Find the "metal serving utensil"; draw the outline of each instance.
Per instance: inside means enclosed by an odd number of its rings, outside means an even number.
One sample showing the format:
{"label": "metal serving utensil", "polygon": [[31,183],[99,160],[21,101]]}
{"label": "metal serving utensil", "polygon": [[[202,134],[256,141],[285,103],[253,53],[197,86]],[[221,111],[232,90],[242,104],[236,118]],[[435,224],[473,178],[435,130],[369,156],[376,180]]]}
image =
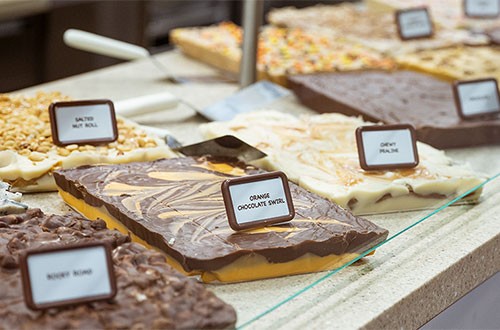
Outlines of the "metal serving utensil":
{"label": "metal serving utensil", "polygon": [[206,76],[184,77],[180,77],[174,74],[145,48],[132,44],[84,31],[75,29],[69,29],[64,32],[63,39],[66,45],[78,49],[106,56],[126,60],[134,60],[147,58],[162,72],[166,75],[165,79],[169,82],[176,84],[181,84],[189,82],[214,83],[215,82],[236,82],[234,78],[227,76]]}

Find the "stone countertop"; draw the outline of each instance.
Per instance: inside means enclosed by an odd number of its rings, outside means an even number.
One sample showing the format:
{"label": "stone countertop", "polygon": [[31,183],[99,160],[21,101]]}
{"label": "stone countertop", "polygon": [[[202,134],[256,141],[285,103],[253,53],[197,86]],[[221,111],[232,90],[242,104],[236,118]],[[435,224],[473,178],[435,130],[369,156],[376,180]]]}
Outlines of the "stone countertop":
{"label": "stone countertop", "polygon": [[[500,270],[500,177],[485,186],[479,205],[465,205],[448,207],[378,249],[376,253],[328,277],[326,272],[244,283],[207,286],[223,299],[234,306],[238,313],[238,325],[242,325],[316,281],[322,282],[251,324],[247,328],[302,328],[306,327],[325,328],[418,328],[483,281]],[[223,83],[171,85],[162,79],[163,74],[148,60],[119,65],[18,91],[24,93],[32,93],[38,90],[49,91],[60,91],[75,98],[109,98],[115,101],[168,91],[197,108],[202,108],[222,99],[239,89],[236,84]],[[206,121],[193,110],[183,104],[176,108],[142,118],[145,123],[154,122],[157,127],[169,129],[182,143],[192,143],[202,140],[196,126]],[[492,176],[500,171],[500,146],[450,150],[446,153],[455,159],[470,162],[474,169]],[[176,75],[212,75],[214,70],[173,51],[159,55],[158,59],[168,66]],[[418,211],[366,217],[391,232],[391,236],[424,217],[431,211]],[[33,207],[41,207],[45,212],[62,213],[70,210],[55,193],[25,194],[24,201]],[[270,105],[274,109],[295,114],[313,113],[296,102],[295,97],[289,96]]]}

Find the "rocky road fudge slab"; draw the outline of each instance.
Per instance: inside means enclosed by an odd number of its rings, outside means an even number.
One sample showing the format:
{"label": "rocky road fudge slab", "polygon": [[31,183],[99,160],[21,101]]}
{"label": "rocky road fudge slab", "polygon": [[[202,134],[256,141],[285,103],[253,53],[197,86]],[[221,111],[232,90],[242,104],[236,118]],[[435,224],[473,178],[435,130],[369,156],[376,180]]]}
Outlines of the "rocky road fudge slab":
{"label": "rocky road fudge slab", "polygon": [[304,273],[336,268],[387,237],[388,232],[366,220],[355,216],[332,203],[293,184],[290,185],[296,216],[291,222],[258,229],[236,232],[229,227],[221,191],[221,183],[228,178],[264,172],[240,163],[220,162],[203,158],[178,158],[147,162],[105,166],[90,166],[58,171],[54,174],[62,197],[67,203],[90,219],[102,218],[108,221],[109,226],[132,234],[134,238],[167,254],[169,262],[185,273],[192,275],[200,275],[203,281],[233,282]]}
{"label": "rocky road fudge slab", "polygon": [[488,39],[485,35],[473,34],[464,30],[450,30],[438,25],[435,29],[433,37],[425,39],[402,41],[399,36],[393,12],[382,13],[378,11],[370,10],[358,4],[348,3],[333,5],[317,5],[299,9],[294,7],[286,7],[272,10],[268,15],[268,20],[274,25],[291,28],[300,28],[310,31],[317,29],[324,29],[329,32],[344,36],[356,42],[373,49],[391,55],[413,52],[426,49],[434,49],[465,44],[482,45],[488,44]]}
{"label": "rocky road fudge slab", "polygon": [[[290,29],[267,26],[262,28],[259,36],[257,66],[260,79],[267,79],[283,85],[287,84],[286,76],[294,74],[333,71],[347,71],[372,68],[387,69],[392,69],[396,67],[394,61],[381,55],[377,52],[369,49],[357,43],[350,42],[342,36],[334,35],[330,32],[315,31],[311,33],[298,28]],[[218,25],[206,27],[196,27],[175,29],[171,32],[170,36],[174,44],[180,48],[185,54],[223,70],[238,73],[240,64],[242,31],[240,27],[232,23],[225,22]]]}
{"label": "rocky road fudge slab", "polygon": [[[196,281],[187,278],[170,267],[162,254],[145,248],[139,244],[130,242],[130,238],[116,231],[107,229],[104,220],[90,221],[71,215],[61,216],[44,214],[38,209],[32,209],[23,214],[0,217],[0,306],[0,329],[177,329],[218,329],[235,327],[236,314],[233,308],[222,301]],[[34,249],[54,244],[61,245],[85,242],[91,241],[107,241],[113,246],[112,255],[118,290],[116,297],[110,302],[104,301],[44,311],[31,311],[24,304],[18,260],[19,254],[28,249]]]}
{"label": "rocky road fudge slab", "polygon": [[[423,143],[417,142],[420,161],[419,165],[412,169],[384,171],[365,171],[360,168],[354,132],[357,127],[372,124],[355,117],[348,117],[341,114],[327,114],[298,117],[270,110],[240,115],[228,122],[215,122],[201,125],[202,134],[206,137],[212,137],[228,134],[234,135],[265,152],[268,156],[254,164],[269,170],[283,170],[290,180],[310,191],[327,198],[356,214],[363,214],[431,208],[461,194],[483,182],[485,178],[475,173],[467,165],[457,164],[440,151]],[[475,201],[479,198],[480,190],[466,197],[466,200]]]}
{"label": "rocky road fudge slab", "polygon": [[53,170],[59,168],[68,168],[86,164],[109,163],[122,163],[134,161],[143,161],[175,156],[173,152],[166,146],[163,140],[149,136],[134,124],[121,118],[117,118],[119,134],[118,140],[112,143],[100,146],[82,145],[70,145],[63,147],[55,146],[52,140],[48,107],[52,102],[69,100],[69,98],[57,93],[37,93],[34,97],[27,96],[0,94],[0,179],[11,184],[14,191],[56,191],[56,187],[52,175]]}
{"label": "rocky road fudge slab", "polygon": [[319,112],[336,112],[352,116],[362,116],[365,120],[390,124],[398,124],[405,123],[413,125],[416,130],[418,140],[429,144],[437,148],[449,148],[474,146],[488,144],[500,144],[500,117],[493,118],[488,120],[462,120],[457,112],[451,84],[420,73],[408,71],[387,72],[383,71],[369,71],[363,72],[305,75],[290,77],[290,85],[302,103]]}

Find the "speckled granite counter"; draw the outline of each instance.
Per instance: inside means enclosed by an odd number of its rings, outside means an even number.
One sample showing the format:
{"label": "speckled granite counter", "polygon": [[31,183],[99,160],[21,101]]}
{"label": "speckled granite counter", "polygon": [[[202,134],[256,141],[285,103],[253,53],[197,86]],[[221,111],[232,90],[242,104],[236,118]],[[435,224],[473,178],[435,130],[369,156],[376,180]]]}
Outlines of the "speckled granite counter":
{"label": "speckled granite counter", "polygon": [[[327,278],[301,295],[249,325],[249,328],[366,328],[370,329],[391,328],[415,328],[423,324],[500,269],[500,177],[486,185],[481,203],[474,206],[455,206],[447,208],[383,246],[372,256]],[[168,91],[200,108],[211,104],[238,90],[235,84],[200,84],[172,85],[162,81],[162,74],[148,61],[124,64],[27,89],[21,92],[58,90],[75,98],[109,98],[116,101],[132,97]],[[325,273],[314,274],[228,285],[208,285],[214,292],[237,309],[239,321],[241,325],[322,277]],[[158,127],[168,128],[183,144],[202,140],[195,126],[205,120],[187,107],[182,105],[154,117]],[[447,153],[455,158],[470,161],[475,169],[490,175],[500,172],[500,146],[453,150]],[[212,69],[184,57],[176,52],[169,52],[158,57],[177,74],[211,74]],[[428,212],[410,212],[396,214],[367,217],[394,233],[415,222]],[[62,213],[70,210],[54,193],[47,194],[25,195],[24,201],[32,206],[41,207],[45,212]],[[273,104],[272,108],[296,114],[311,112],[290,96]]]}

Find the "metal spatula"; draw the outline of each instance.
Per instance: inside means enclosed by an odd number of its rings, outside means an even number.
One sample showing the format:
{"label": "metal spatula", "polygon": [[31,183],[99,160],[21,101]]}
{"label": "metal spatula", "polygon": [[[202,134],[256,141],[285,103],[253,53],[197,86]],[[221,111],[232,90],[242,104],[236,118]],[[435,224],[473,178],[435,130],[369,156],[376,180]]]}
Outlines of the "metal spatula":
{"label": "metal spatula", "polygon": [[69,29],[64,32],[63,39],[65,44],[71,47],[97,54],[124,60],[135,60],[145,58],[149,58],[154,65],[161,71],[166,74],[166,80],[172,83],[177,84],[191,82],[211,83],[216,82],[235,82],[234,77],[210,76],[188,77],[180,77],[175,75],[165,66],[159,61],[145,48],[132,44],[80,30],[74,29]]}
{"label": "metal spatula", "polygon": [[180,152],[187,156],[198,156],[209,155],[217,157],[226,157],[235,158],[246,163],[267,156],[267,154],[237,138],[237,137],[230,135],[226,135],[217,138],[204,141],[186,146],[180,146],[178,142],[170,135],[166,140],[166,141],[172,149]]}
{"label": "metal spatula", "polygon": [[232,135],[227,135],[193,144],[184,146],[167,130],[148,126],[140,126],[147,132],[162,137],[170,148],[187,156],[202,156],[209,155],[217,157],[222,157],[235,158],[244,162],[248,162],[265,157],[267,154],[252,146]]}

